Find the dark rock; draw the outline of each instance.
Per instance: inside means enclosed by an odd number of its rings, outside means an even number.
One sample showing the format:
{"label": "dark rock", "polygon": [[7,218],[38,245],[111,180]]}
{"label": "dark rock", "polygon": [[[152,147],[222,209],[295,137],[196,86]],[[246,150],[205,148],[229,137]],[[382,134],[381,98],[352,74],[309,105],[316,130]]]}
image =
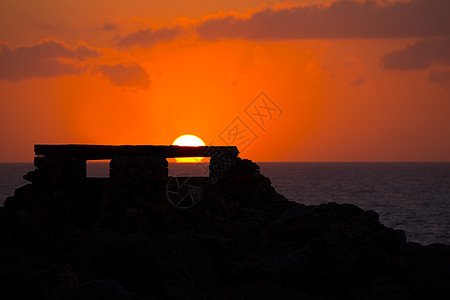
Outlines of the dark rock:
{"label": "dark rock", "polygon": [[301,261],[302,250],[298,249],[288,250],[278,254],[270,259],[266,264],[264,269],[265,275],[269,280],[271,282],[282,284],[287,284],[291,283],[295,285],[297,283],[292,283],[298,275],[300,261]]}
{"label": "dark rock", "polygon": [[28,259],[19,263],[15,266],[3,267],[0,277],[2,279],[1,290],[3,299],[66,299],[70,294],[74,290],[80,285],[77,277],[69,264],[62,264],[56,265],[52,263],[43,265]]}
{"label": "dark rock", "polygon": [[150,242],[147,236],[142,232],[138,232],[132,235],[124,237],[106,247],[103,248],[93,254],[88,262],[89,270],[96,278],[114,278],[129,290],[139,292],[150,295],[161,291],[163,279],[168,278],[171,271],[167,263],[168,255],[166,251]]}
{"label": "dark rock", "polygon": [[18,210],[16,214],[17,224],[23,229],[27,231],[31,231],[33,227],[34,223],[34,221],[32,217],[28,212],[27,210],[21,209],[19,210]]}
{"label": "dark rock", "polygon": [[269,300],[273,299],[298,300],[311,300],[315,298],[308,294],[291,287],[281,285],[262,283],[264,282],[252,282],[254,283],[229,287],[224,287],[215,289],[207,293],[203,293],[195,296],[199,299],[256,299],[265,299]]}
{"label": "dark rock", "polygon": [[[139,300],[144,298],[137,295],[129,292],[121,285],[116,281],[109,279],[94,279],[96,280],[89,281],[83,284],[77,289],[72,292],[69,298],[71,300],[93,299],[116,300]],[[146,297],[145,299],[150,299]]]}
{"label": "dark rock", "polygon": [[108,238],[109,242],[103,247],[90,253],[86,253],[84,257],[77,257],[78,263],[90,269],[85,271],[98,278],[114,278],[130,292],[147,295],[168,295],[172,298],[186,298],[192,291],[205,289],[217,285],[218,277],[208,252],[204,249],[200,241],[186,233],[168,237],[156,243],[150,241],[143,231],[118,239],[116,237]]}
{"label": "dark rock", "polygon": [[171,276],[174,281],[172,284],[175,286],[182,286],[186,291],[205,290],[209,288],[217,286],[219,282],[219,277],[212,260],[207,250],[203,245],[201,240],[187,232],[183,231],[178,234],[167,237],[157,242],[158,246],[163,248],[168,253],[167,264],[176,271]]}
{"label": "dark rock", "polygon": [[[161,151],[171,155],[183,153],[183,149],[167,147],[75,147],[63,150],[72,154],[82,150],[84,159],[56,155],[58,147],[38,147],[41,151],[55,153],[55,157],[35,158],[36,169],[25,176],[33,183],[16,190],[0,210],[0,288],[3,299],[295,299],[450,299],[450,246],[439,244],[424,246],[406,241],[404,232],[382,226],[376,212],[363,210],[355,205],[331,203],[307,206],[289,201],[274,190],[269,179],[260,174],[258,165],[250,161],[238,158],[235,153],[224,157],[226,163],[216,154],[211,154],[210,172],[218,177],[194,181],[202,189],[197,204],[191,209],[178,209],[168,201],[165,188],[168,184],[166,158],[131,157]],[[111,179],[83,178],[85,158],[105,155],[101,150],[109,151],[108,156],[113,156]],[[200,149],[190,149],[192,154]]]}
{"label": "dark rock", "polygon": [[221,272],[223,282],[230,284],[243,284],[261,280],[263,276],[263,267],[259,262],[244,260],[239,261],[233,261],[225,262],[222,267]]}
{"label": "dark rock", "polygon": [[325,241],[319,239],[315,239],[300,251],[300,258],[298,270],[297,284],[304,285],[305,289],[315,294],[334,295],[340,295],[353,286],[360,283],[362,272],[362,264],[357,252],[353,249],[340,244],[331,244]]}
{"label": "dark rock", "polygon": [[207,250],[212,259],[216,262],[220,262],[236,260],[242,259],[245,248],[243,243],[231,238],[218,235],[199,235],[199,240],[200,239]]}
{"label": "dark rock", "polygon": [[223,230],[223,234],[242,243],[249,248],[253,248],[264,247],[267,243],[269,238],[272,222],[268,216],[261,214],[262,215],[243,218],[238,220],[234,220],[230,222],[225,226]]}
{"label": "dark rock", "polygon": [[65,256],[73,267],[78,276],[81,281],[93,280],[95,276],[92,272],[93,267],[98,263],[94,261],[101,255],[100,253],[106,249],[113,246],[118,242],[123,239],[122,235],[109,231],[97,229],[90,231],[77,231],[67,236],[66,240],[62,242],[58,248],[58,252]]}

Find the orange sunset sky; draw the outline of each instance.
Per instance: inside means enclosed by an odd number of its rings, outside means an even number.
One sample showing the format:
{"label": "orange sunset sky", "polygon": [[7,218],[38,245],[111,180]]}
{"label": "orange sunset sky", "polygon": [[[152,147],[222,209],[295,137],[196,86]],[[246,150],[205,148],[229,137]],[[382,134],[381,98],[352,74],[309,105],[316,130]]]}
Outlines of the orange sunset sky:
{"label": "orange sunset sky", "polygon": [[242,156],[257,161],[450,161],[450,0],[355,1],[339,0],[335,1],[303,0],[285,2],[249,0],[181,1],[119,0],[1,0],[0,9],[0,162],[28,162],[33,160],[33,144],[40,143],[130,144],[170,144],[181,134],[195,134],[211,145],[238,144]]}

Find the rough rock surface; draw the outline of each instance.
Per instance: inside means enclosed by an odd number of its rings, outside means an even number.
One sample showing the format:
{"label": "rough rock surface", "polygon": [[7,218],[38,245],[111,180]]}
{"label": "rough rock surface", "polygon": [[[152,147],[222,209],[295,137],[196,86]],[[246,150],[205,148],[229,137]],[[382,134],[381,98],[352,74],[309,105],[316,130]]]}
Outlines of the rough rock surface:
{"label": "rough rock surface", "polygon": [[402,231],[388,228],[380,224],[377,213],[363,210],[354,205],[332,203],[308,206],[289,201],[274,191],[269,179],[259,174],[257,165],[248,160],[239,160],[233,163],[228,171],[216,182],[203,182],[200,202],[191,209],[181,210],[173,207],[164,197],[149,190],[128,190],[119,186],[111,186],[111,182],[93,180],[51,189],[34,174],[28,174],[28,178],[35,178],[32,184],[17,189],[14,197],[8,198],[4,208],[0,208],[0,296],[4,299],[450,299],[450,246],[441,244],[423,245],[407,242]]}

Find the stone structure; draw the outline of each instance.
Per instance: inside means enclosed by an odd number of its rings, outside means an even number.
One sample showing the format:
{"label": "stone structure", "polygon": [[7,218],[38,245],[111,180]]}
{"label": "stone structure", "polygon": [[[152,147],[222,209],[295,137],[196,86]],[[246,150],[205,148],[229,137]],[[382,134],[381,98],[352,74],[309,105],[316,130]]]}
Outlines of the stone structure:
{"label": "stone structure", "polygon": [[[169,203],[178,208],[190,208],[200,200],[192,198],[192,189],[183,189],[180,195],[174,194],[170,196],[168,190],[179,189],[178,182],[169,180],[167,158],[184,157],[210,157],[210,177],[192,179],[199,187],[205,183],[214,183],[220,178],[233,160],[241,160],[237,156],[239,152],[236,147],[218,146],[189,147],[185,146],[118,146],[96,145],[35,145],[34,149],[36,156],[34,160],[35,169],[23,177],[33,184],[17,190],[16,201],[6,200],[6,206],[14,205],[24,199],[41,211],[44,204],[50,206],[43,211],[66,211],[65,220],[60,220],[53,224],[49,224],[49,228],[61,223],[68,224],[69,228],[79,228],[97,222],[102,226],[117,228],[128,222],[131,216],[141,216],[150,211],[160,211],[160,208]],[[87,178],[87,160],[105,160],[110,159],[110,178]],[[179,179],[184,182],[187,179]],[[42,216],[43,221],[47,218]]]}
{"label": "stone structure", "polygon": [[[112,228],[121,232],[127,232],[136,228],[143,229],[152,227],[161,217],[165,217],[174,208],[190,208],[198,203],[199,197],[192,199],[192,190],[188,185],[179,190],[182,195],[168,193],[179,188],[177,179],[183,182],[187,179],[179,176],[176,180],[168,176],[168,158],[183,157],[210,157],[210,177],[188,178],[197,185],[197,192],[206,185],[215,184],[232,162],[242,161],[238,156],[237,147],[219,146],[190,147],[182,146],[117,146],[95,145],[35,145],[35,155],[34,164],[36,168],[23,177],[32,183],[17,189],[14,196],[5,200],[5,207],[15,210],[22,206],[27,208],[20,219],[24,226],[35,229],[37,223],[41,225],[39,231],[60,234],[78,228]],[[87,160],[110,160],[110,178],[87,178]]]}
{"label": "stone structure", "polygon": [[[250,160],[239,158],[235,147],[214,147],[190,148],[167,146],[37,146],[35,164],[37,169],[26,176],[32,183],[16,189],[14,196],[6,199],[4,207],[0,207],[0,287],[2,299],[265,299],[450,299],[450,245],[437,244],[425,246],[406,242],[404,232],[386,227],[380,223],[377,213],[363,210],[354,205],[332,203],[310,206],[289,201],[274,190],[269,179],[259,173],[259,166]],[[157,195],[168,177],[166,157],[210,156],[211,181],[204,177],[201,199],[191,210],[179,210]],[[111,178],[86,178],[86,163],[88,159],[111,159]]]}
{"label": "stone structure", "polygon": [[35,151],[36,157],[34,163],[38,169],[33,173],[52,185],[59,186],[65,182],[72,182],[80,180],[86,177],[86,161],[110,159],[110,178],[118,183],[129,183],[133,185],[134,180],[157,180],[168,181],[168,164],[166,158],[185,157],[210,157],[210,177],[215,180],[220,176],[230,162],[237,157],[239,152],[237,147],[231,146],[151,146],[147,145],[137,146],[80,145],[35,145]]}

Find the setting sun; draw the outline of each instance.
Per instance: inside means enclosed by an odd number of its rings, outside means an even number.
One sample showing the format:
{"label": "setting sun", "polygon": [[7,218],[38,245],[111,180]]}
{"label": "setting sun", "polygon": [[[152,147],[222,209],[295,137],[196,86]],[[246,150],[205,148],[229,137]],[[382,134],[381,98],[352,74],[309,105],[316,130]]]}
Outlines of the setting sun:
{"label": "setting sun", "polygon": [[[194,135],[188,134],[178,137],[172,144],[172,145],[181,146],[205,146],[205,144],[202,139]],[[189,162],[190,163],[197,163],[201,162],[203,158],[201,157],[189,157],[185,158],[175,158],[176,162],[179,163]]]}
{"label": "setting sun", "polygon": [[173,145],[182,146],[205,146],[205,143],[198,137],[194,135],[187,134],[179,137],[173,142]]}

